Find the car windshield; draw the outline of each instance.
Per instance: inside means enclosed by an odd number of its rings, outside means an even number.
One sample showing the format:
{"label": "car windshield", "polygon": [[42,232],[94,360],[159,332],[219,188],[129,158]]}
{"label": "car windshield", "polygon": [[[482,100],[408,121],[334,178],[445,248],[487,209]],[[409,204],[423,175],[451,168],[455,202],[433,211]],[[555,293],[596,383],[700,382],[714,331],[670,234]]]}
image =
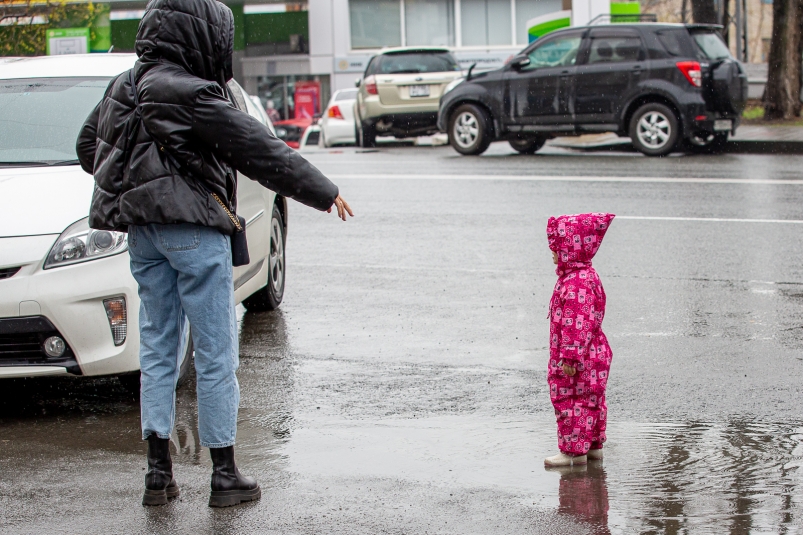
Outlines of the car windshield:
{"label": "car windshield", "polygon": [[708,59],[715,60],[727,58],[731,57],[730,51],[720,36],[714,32],[696,32],[692,34],[695,42],[702,53]]}
{"label": "car windshield", "polygon": [[447,52],[433,52],[431,53],[401,53],[387,54],[382,57],[381,62],[377,71],[380,74],[394,74],[409,73],[413,74],[424,73],[430,73],[452,71],[457,71],[461,70],[453,56]]}
{"label": "car windshield", "polygon": [[0,165],[57,165],[77,163],[76,142],[81,127],[89,114],[101,99],[109,83],[109,78],[34,78],[22,79],[0,80]]}

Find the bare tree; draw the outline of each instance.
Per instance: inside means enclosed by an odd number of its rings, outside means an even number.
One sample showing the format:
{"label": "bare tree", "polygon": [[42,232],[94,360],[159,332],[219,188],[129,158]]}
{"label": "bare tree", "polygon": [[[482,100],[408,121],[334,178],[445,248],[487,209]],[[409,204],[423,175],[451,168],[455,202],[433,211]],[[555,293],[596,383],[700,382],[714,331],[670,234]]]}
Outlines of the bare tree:
{"label": "bare tree", "polygon": [[763,97],[766,119],[789,119],[799,116],[801,109],[800,95],[801,91],[801,62],[803,58],[801,51],[801,31],[803,31],[803,0],[775,0],[773,6],[773,29],[768,62],[768,78]]}

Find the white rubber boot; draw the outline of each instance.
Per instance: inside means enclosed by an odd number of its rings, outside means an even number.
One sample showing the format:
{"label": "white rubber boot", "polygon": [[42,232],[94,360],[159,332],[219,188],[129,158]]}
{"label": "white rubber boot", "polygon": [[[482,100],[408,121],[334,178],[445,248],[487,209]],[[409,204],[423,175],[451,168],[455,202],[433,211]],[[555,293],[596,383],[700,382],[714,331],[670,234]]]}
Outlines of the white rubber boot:
{"label": "white rubber boot", "polygon": [[543,461],[546,466],[570,466],[583,465],[587,464],[587,455],[573,456],[567,455],[561,452],[554,456],[548,457]]}
{"label": "white rubber boot", "polygon": [[602,460],[603,458],[603,450],[604,449],[601,448],[597,449],[590,449],[587,455],[587,459],[590,460]]}

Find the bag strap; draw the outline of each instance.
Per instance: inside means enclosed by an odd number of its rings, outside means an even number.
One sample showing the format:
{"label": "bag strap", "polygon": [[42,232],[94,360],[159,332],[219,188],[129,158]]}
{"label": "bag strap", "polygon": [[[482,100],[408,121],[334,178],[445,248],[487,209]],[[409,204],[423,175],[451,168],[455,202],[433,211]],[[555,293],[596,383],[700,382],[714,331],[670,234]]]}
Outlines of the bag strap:
{"label": "bag strap", "polygon": [[244,228],[239,219],[226,205],[220,197],[215,193],[210,191],[202,181],[197,179],[188,169],[184,169],[183,167],[163,144],[158,143],[155,137],[149,132],[142,119],[141,106],[135,81],[134,70],[133,68],[129,70],[129,82],[133,91],[133,98],[136,109],[138,123],[159,147],[159,151],[165,155],[170,163],[178,171],[189,176],[220,205],[234,225],[238,232],[243,232]]}

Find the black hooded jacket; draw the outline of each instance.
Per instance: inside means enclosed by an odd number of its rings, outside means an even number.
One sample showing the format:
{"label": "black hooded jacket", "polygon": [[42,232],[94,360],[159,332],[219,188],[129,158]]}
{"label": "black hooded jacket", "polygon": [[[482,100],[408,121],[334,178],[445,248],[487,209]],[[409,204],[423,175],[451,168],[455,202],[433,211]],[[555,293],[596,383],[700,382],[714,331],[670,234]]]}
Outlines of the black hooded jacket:
{"label": "black hooded jacket", "polygon": [[227,200],[236,209],[236,183],[232,168],[279,194],[320,210],[331,208],[339,189],[316,168],[272,134],[266,126],[233,106],[224,89],[225,83],[231,79],[234,26],[232,12],[217,0],[152,0],[140,24],[136,41],[137,62],[133,70],[144,128],[136,128],[136,108],[128,71],[111,81],[103,99],[89,116],[79,135],[76,149],[83,169],[94,176],[96,183],[88,222],[92,228],[126,231],[128,225],[190,223],[217,228],[228,235],[234,233],[234,226],[224,211],[211,197],[210,191]]}

